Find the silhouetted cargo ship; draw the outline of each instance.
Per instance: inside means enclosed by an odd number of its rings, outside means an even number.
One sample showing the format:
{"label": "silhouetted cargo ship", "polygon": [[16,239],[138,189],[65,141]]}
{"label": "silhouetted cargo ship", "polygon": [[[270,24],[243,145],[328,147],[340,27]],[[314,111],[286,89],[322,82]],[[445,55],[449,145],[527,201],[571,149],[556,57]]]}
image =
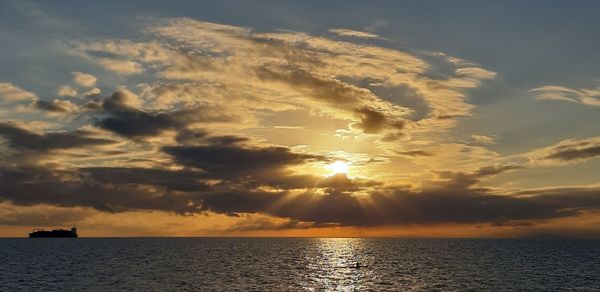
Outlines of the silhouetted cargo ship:
{"label": "silhouetted cargo ship", "polygon": [[52,230],[34,229],[32,233],[29,233],[29,237],[32,238],[74,238],[78,237],[77,233],[77,229],[78,228],[74,227],[70,229],[72,230],[58,229]]}

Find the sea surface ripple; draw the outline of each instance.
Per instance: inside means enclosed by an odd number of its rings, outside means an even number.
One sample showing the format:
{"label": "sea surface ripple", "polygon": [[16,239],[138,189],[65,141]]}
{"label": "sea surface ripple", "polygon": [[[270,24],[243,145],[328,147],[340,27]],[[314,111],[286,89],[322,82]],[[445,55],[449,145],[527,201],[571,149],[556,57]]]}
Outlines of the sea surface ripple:
{"label": "sea surface ripple", "polygon": [[89,238],[67,239],[0,239],[0,291],[38,290],[43,291],[236,291],[378,291],[432,290],[445,291],[563,290],[600,291],[600,241],[588,240],[529,240],[467,239],[405,239],[315,238]]}

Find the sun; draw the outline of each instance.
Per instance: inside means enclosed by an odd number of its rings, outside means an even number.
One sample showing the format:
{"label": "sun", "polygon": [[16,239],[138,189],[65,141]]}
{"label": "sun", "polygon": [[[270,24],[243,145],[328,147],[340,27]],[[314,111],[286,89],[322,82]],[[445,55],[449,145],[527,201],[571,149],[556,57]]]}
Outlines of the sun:
{"label": "sun", "polygon": [[326,168],[332,173],[330,174],[346,173],[348,172],[349,164],[349,163],[342,161],[336,161],[332,163],[326,166]]}

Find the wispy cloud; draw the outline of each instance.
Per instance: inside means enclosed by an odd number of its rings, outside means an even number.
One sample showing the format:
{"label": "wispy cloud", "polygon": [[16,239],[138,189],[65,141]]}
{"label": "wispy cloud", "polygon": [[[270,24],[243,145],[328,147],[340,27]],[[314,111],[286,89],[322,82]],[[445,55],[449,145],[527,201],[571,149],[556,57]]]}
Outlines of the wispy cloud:
{"label": "wispy cloud", "polygon": [[567,87],[557,86],[542,86],[544,87],[535,88],[529,91],[535,95],[536,99],[541,100],[552,100],[572,102],[590,106],[600,107],[600,88],[588,89],[576,89]]}
{"label": "wispy cloud", "polygon": [[336,29],[328,29],[330,30],[328,31],[341,36],[351,37],[364,38],[378,38],[379,36],[373,33],[360,31],[353,30],[349,29],[338,28]]}
{"label": "wispy cloud", "polygon": [[[393,140],[404,136],[401,132],[413,127],[422,130],[452,127],[450,116],[456,117],[469,115],[472,106],[467,103],[464,89],[476,87],[484,80],[495,77],[495,73],[469,64],[465,66],[456,63],[454,74],[445,80],[437,80],[426,77],[425,73],[430,67],[426,61],[411,53],[382,47],[333,40],[294,32],[256,33],[247,28],[210,23],[183,18],[164,20],[149,28],[147,32],[163,41],[138,42],[110,40],[77,44],[74,49],[80,55],[105,67],[113,63],[122,65],[108,68],[120,73],[139,73],[146,68],[153,68],[162,81],[149,84],[150,94],[154,94],[154,104],[162,106],[182,102],[197,102],[193,96],[202,94],[205,101],[218,104],[233,111],[243,111],[241,107],[231,108],[239,102],[256,113],[255,109],[284,110],[309,106],[328,115],[347,120],[350,129],[362,130],[367,134],[377,134],[385,140]],[[410,88],[429,105],[430,112],[417,121],[410,120],[411,113],[418,110],[410,107],[411,101],[392,103],[374,94],[374,87],[376,83],[379,88]],[[367,117],[379,116],[381,120],[376,127],[366,127],[365,112],[373,113]],[[97,52],[109,53],[115,57],[94,57]],[[249,121],[254,119],[249,113],[244,113]],[[123,60],[129,63],[123,67]],[[226,99],[227,105],[221,102]]]}
{"label": "wispy cloud", "polygon": [[589,159],[595,158],[600,156],[600,137],[592,137],[594,138],[580,139],[574,139],[564,140],[554,145],[532,151],[526,155],[532,163],[539,165],[557,165],[575,163],[585,161]]}
{"label": "wispy cloud", "polygon": [[471,135],[471,137],[475,142],[485,144],[495,144],[497,139],[495,136],[481,135]]}

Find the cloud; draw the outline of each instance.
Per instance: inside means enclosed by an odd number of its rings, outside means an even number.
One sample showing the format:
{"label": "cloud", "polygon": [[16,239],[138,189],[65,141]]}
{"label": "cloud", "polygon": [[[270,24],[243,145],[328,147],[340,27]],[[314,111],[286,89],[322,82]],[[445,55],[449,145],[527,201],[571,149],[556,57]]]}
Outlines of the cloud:
{"label": "cloud", "polygon": [[537,88],[531,89],[530,92],[533,93],[538,100],[552,100],[565,101],[577,103],[590,106],[600,106],[600,88],[590,89],[575,89],[567,87],[557,86],[544,86]]}
{"label": "cloud", "polygon": [[478,135],[471,135],[471,138],[476,142],[484,144],[496,144],[496,139],[498,139],[494,136]]}
{"label": "cloud", "polygon": [[315,186],[322,188],[328,188],[324,191],[329,194],[341,192],[347,193],[351,193],[363,190],[367,187],[373,187],[382,185],[382,183],[374,181],[358,178],[350,178],[344,173],[337,173],[319,181]]}
{"label": "cloud", "polygon": [[10,83],[4,82],[0,82],[0,96],[3,102],[8,102],[33,99],[37,96],[34,93],[24,90]]}
{"label": "cloud", "polygon": [[387,128],[401,130],[405,127],[405,122],[401,120],[395,121],[390,121],[388,117],[381,113],[372,109],[366,108],[359,108],[354,111],[360,116],[360,122],[355,124],[355,126],[362,129],[366,133],[378,133]]}
{"label": "cloud", "polygon": [[468,77],[479,80],[491,79],[495,78],[497,74],[496,73],[482,68],[474,67],[462,67],[464,68],[460,68],[456,69],[456,73],[460,76],[463,76]]}
{"label": "cloud", "polygon": [[142,66],[139,63],[128,60],[124,60],[105,58],[99,58],[98,60],[99,64],[103,66],[105,69],[122,74],[127,75],[141,73],[143,70]]}
{"label": "cloud", "polygon": [[99,182],[104,184],[129,185],[135,184],[140,185],[151,183],[151,185],[168,189],[168,190],[185,192],[206,191],[210,189],[209,185],[202,180],[207,178],[203,173],[197,171],[185,170],[169,170],[148,168],[102,167],[92,167],[80,169],[82,173]]}
{"label": "cloud", "polygon": [[375,134],[390,130],[395,133],[404,127],[404,122],[401,117],[409,111],[399,106],[387,104],[376,97],[369,90],[333,79],[319,77],[303,70],[290,70],[287,68],[268,69],[262,68],[258,69],[257,76],[262,80],[269,80],[282,82],[292,88],[299,89],[313,97],[315,101],[322,102],[328,105],[333,105],[337,111],[352,113],[359,117],[360,121],[355,123],[355,128],[360,129],[365,133],[370,134]]}
{"label": "cloud", "polygon": [[556,165],[580,162],[600,156],[600,137],[592,137],[594,138],[580,139],[574,139],[564,140],[554,145],[531,151],[525,155],[532,163],[542,165]]}
{"label": "cloud", "polygon": [[86,146],[103,145],[112,144],[116,142],[106,139],[93,137],[90,132],[84,130],[80,130],[73,132],[62,132],[40,133],[36,133],[11,123],[3,122],[0,125],[0,136],[7,140],[10,147],[19,152],[25,152],[29,151],[40,152],[45,152],[56,149],[66,149]]}
{"label": "cloud", "polygon": [[[447,184],[440,188],[415,192],[401,189],[385,189],[371,192],[365,196],[356,195],[340,192],[331,192],[325,195],[308,191],[295,194],[287,194],[284,199],[272,199],[283,203],[267,204],[261,196],[257,196],[256,201],[250,203],[253,197],[248,194],[240,194],[227,200],[220,200],[214,196],[204,197],[203,206],[221,212],[238,209],[248,211],[266,210],[271,215],[307,222],[329,223],[344,225],[366,226],[396,224],[473,223],[491,223],[546,219],[573,216],[584,210],[597,210],[600,206],[598,189],[555,190],[552,196],[547,197],[543,194],[530,194],[523,196],[490,194],[483,190],[472,190],[466,187],[471,184]],[[493,171],[484,170],[473,173],[474,177],[490,176]],[[494,173],[508,170],[511,167],[497,167]],[[251,206],[258,209],[247,209]]]}
{"label": "cloud", "polygon": [[412,157],[425,156],[434,156],[435,154],[425,151],[417,150],[414,150],[410,151],[397,151],[397,154],[404,156]]}
{"label": "cloud", "polygon": [[135,209],[153,209],[157,210],[164,209],[181,212],[191,208],[186,207],[187,201],[175,204],[169,196],[165,196],[160,189],[131,185],[120,185],[116,187],[97,183],[76,172],[70,171],[54,171],[38,168],[2,168],[0,172],[0,182],[7,187],[3,189],[2,197],[9,200],[15,204],[26,205],[48,204],[65,207],[84,206],[91,207],[104,212],[111,212]]}
{"label": "cloud", "polygon": [[[472,107],[466,101],[465,88],[477,87],[481,81],[495,77],[495,73],[466,62],[447,62],[452,68],[444,79],[430,78],[426,73],[433,66],[414,53],[370,45],[340,41],[293,32],[259,33],[247,28],[204,22],[187,18],[161,19],[147,28],[147,32],[154,41],[136,42],[125,40],[107,40],[76,44],[72,50],[89,60],[102,63],[104,58],[134,62],[137,73],[142,67],[154,72],[160,80],[147,85],[147,92],[153,106],[165,108],[184,102],[190,104],[198,102],[200,93],[205,102],[217,104],[230,112],[234,112],[250,124],[255,123],[267,112],[301,108],[310,110],[311,114],[323,114],[358,126],[353,129],[370,131],[382,141],[392,141],[405,136],[407,131],[442,131],[453,126],[454,118],[468,116]],[[364,109],[383,115],[390,122],[380,123],[374,128],[360,120],[365,116]],[[414,93],[407,95],[397,90],[394,99],[374,94],[375,88],[383,89],[405,88]],[[452,58],[441,54],[438,58]],[[408,124],[400,130],[399,124]],[[413,124],[411,118],[418,118]]]}
{"label": "cloud", "polygon": [[486,192],[489,190],[477,186],[482,179],[500,174],[505,172],[523,168],[521,165],[515,164],[493,164],[480,167],[470,171],[440,171],[442,170],[432,171],[436,174],[435,178],[425,182],[423,189],[428,190],[440,190],[443,192],[447,192],[451,193],[462,190],[468,191],[473,190],[477,190],[481,192]]}
{"label": "cloud", "polygon": [[97,79],[96,77],[90,74],[88,74],[80,72],[72,72],[73,77],[73,81],[80,86],[85,87],[92,87],[96,85]]}
{"label": "cloud", "polygon": [[70,86],[66,85],[60,87],[57,92],[58,96],[62,96],[73,97],[77,95],[77,91],[73,88]]}
{"label": "cloud", "polygon": [[[418,141],[422,143],[415,143],[414,138],[409,138],[402,140],[403,147],[392,151],[392,164],[401,167],[406,165],[406,160],[410,160],[410,168],[401,168],[403,172],[410,172],[421,173],[417,181],[426,176],[427,170],[432,170],[437,171],[450,169],[454,171],[460,171],[465,172],[470,171],[475,168],[484,167],[493,164],[501,164],[506,163],[505,158],[498,153],[480,145],[472,145],[464,143],[441,143],[429,140]],[[397,171],[395,167],[390,170]]]}
{"label": "cloud", "polygon": [[324,158],[316,155],[302,154],[291,152],[289,148],[285,147],[274,147],[252,148],[243,147],[238,145],[218,145],[196,146],[168,146],[163,148],[164,152],[174,157],[175,161],[180,164],[187,166],[196,167],[205,171],[216,178],[234,178],[238,177],[242,179],[247,176],[269,175],[286,167],[304,163],[308,161],[323,160]]}
{"label": "cloud", "polygon": [[187,109],[176,110],[168,112],[156,111],[145,111],[141,109],[143,103],[136,94],[124,89],[119,89],[108,97],[85,104],[84,106],[88,111],[109,115],[106,117],[101,118],[94,123],[99,127],[116,133],[129,138],[138,138],[158,135],[164,131],[181,129],[185,128],[188,124],[204,122],[227,122],[232,120],[232,118],[208,106],[200,107],[191,107]]}
{"label": "cloud", "polygon": [[508,171],[522,168],[523,167],[517,164],[501,164],[497,165],[492,165],[478,168],[477,170],[472,173],[477,177],[482,177],[495,175]]}
{"label": "cloud", "polygon": [[378,38],[379,36],[375,34],[372,33],[359,31],[347,29],[343,29],[339,28],[340,29],[329,29],[329,32],[342,36],[350,37],[365,38]]}
{"label": "cloud", "polygon": [[338,226],[335,224],[317,224],[313,222],[303,222],[296,220],[287,220],[283,219],[275,220],[271,217],[267,216],[261,216],[244,214],[239,216],[243,219],[226,228],[226,232],[253,231],[261,231],[295,229],[306,229],[319,227]]}
{"label": "cloud", "polygon": [[33,104],[37,109],[44,110],[52,113],[63,114],[72,114],[78,112],[79,108],[77,105],[72,103],[71,101],[67,100],[54,99],[53,101],[36,100]]}
{"label": "cloud", "polygon": [[81,94],[85,97],[93,97],[98,96],[102,93],[100,89],[98,88],[93,88]]}
{"label": "cloud", "polygon": [[182,124],[169,115],[164,113],[149,113],[134,108],[126,107],[119,107],[112,104],[104,104],[105,107],[112,115],[96,122],[96,125],[102,128],[130,138],[149,136],[156,136],[166,130],[171,130],[176,128]]}
{"label": "cloud", "polygon": [[[212,212],[234,216],[239,213],[259,213],[291,220],[303,226],[369,226],[419,224],[468,223],[509,224],[515,221],[541,220],[567,217],[600,209],[600,190],[594,188],[547,189],[505,194],[495,194],[476,185],[481,179],[519,168],[517,165],[493,165],[479,168],[469,172],[437,172],[437,179],[428,183],[429,187],[422,190],[413,190],[402,187],[386,186],[380,182],[348,178],[344,173],[321,179],[311,176],[294,174],[287,168],[326,158],[295,152],[283,147],[253,147],[227,143],[201,146],[172,146],[163,148],[178,164],[187,167],[179,170],[114,167],[97,167],[63,170],[44,168],[4,167],[0,169],[0,182],[4,187],[0,196],[15,204],[24,205],[49,204],[66,207],[91,207],[103,212],[123,212],[135,210],[158,210],[183,214],[192,213]],[[33,148],[23,141],[11,145],[19,149]],[[48,143],[42,143],[50,148],[71,147],[62,144]],[[44,138],[27,138],[36,142]],[[73,145],[73,140],[64,143]],[[13,141],[17,135],[9,136]]]}
{"label": "cloud", "polygon": [[[51,126],[40,130],[24,124],[1,122],[0,176],[1,198],[19,206],[51,205],[55,208],[92,208],[104,215],[144,211],[243,218],[224,228],[231,231],[297,229],[338,226],[369,226],[423,224],[460,224],[529,225],[544,220],[577,216],[600,209],[597,187],[510,191],[486,186],[491,178],[509,171],[527,171],[527,165],[507,163],[510,159],[483,146],[495,143],[495,136],[473,135],[469,143],[456,143],[447,138],[459,119],[469,116],[474,106],[468,102],[468,90],[497,75],[473,63],[441,53],[431,53],[382,47],[351,38],[331,38],[290,31],[259,32],[246,28],[180,18],[153,20],[140,37],[124,40],[103,39],[70,43],[75,54],[118,74],[129,87],[117,86],[103,95],[91,74],[72,72],[82,98],[43,100],[9,83],[2,83],[0,94],[27,101],[37,108],[67,116],[43,116]],[[557,164],[597,157],[596,138],[564,141],[533,154],[534,160]],[[352,164],[349,174],[323,175],[325,165],[339,158]],[[340,29],[330,32],[352,37],[377,37],[359,32]],[[35,216],[11,214],[7,216],[23,222]],[[22,156],[38,163],[24,163]],[[584,90],[573,90],[570,94],[581,94]],[[589,102],[577,95],[575,101]],[[281,131],[281,125],[293,125]],[[591,91],[585,96],[595,98]]]}
{"label": "cloud", "polygon": [[488,194],[464,189],[455,191],[445,190],[414,192],[402,190],[394,190],[371,193],[367,196],[358,196],[337,192],[333,192],[325,195],[311,192],[297,194],[253,193],[244,192],[211,194],[203,197],[203,207],[217,212],[265,212],[271,215],[306,222],[311,222],[359,226],[456,223],[494,223],[521,220],[534,220],[558,218],[574,216],[585,210],[599,210],[598,190],[581,190],[547,196],[538,195],[523,197]]}
{"label": "cloud", "polygon": [[6,202],[0,202],[0,225],[11,225],[34,226],[38,227],[43,226],[47,226],[51,227],[62,226],[75,225],[91,215],[89,210],[85,210],[78,208],[70,208],[58,207],[50,205],[44,205],[33,207],[16,206]]}

